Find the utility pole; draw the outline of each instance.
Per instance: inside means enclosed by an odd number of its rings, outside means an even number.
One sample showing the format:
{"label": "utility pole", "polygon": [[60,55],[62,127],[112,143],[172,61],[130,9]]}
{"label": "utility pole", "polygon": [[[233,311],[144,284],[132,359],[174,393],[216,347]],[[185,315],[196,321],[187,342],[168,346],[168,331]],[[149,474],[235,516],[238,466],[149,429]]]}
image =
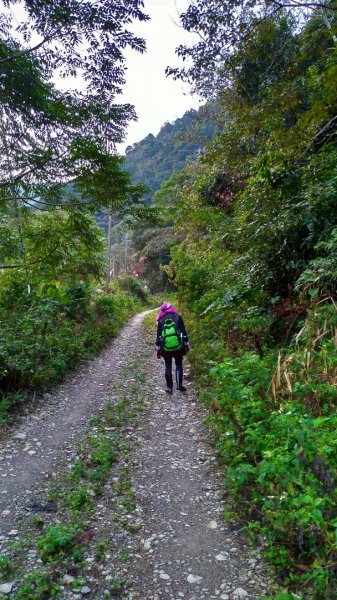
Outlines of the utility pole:
{"label": "utility pole", "polygon": [[127,273],[128,269],[128,241],[129,241],[128,237],[128,233],[127,230],[125,234],[124,245],[125,253],[124,257],[124,261],[125,273]]}
{"label": "utility pole", "polygon": [[111,279],[111,257],[112,259],[111,252],[111,235],[112,221],[112,217],[111,212],[109,212],[108,219],[108,229],[107,250],[107,263],[106,284],[106,292],[108,292]]}
{"label": "utility pole", "polygon": [[31,295],[31,288],[30,277],[27,258],[24,238],[22,226],[22,222],[20,206],[18,195],[17,196],[10,153],[10,145],[7,139],[8,127],[8,123],[4,109],[2,109],[0,113],[0,124],[5,153],[6,155],[9,178],[9,187],[13,200],[15,217],[19,240],[19,248],[22,259],[22,264],[26,277],[27,293]]}

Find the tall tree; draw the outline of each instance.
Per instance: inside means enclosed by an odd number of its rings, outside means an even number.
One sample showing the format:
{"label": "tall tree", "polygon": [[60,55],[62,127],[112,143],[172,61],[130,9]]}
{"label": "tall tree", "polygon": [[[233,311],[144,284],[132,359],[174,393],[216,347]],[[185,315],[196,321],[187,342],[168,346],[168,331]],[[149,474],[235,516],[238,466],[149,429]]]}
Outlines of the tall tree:
{"label": "tall tree", "polygon": [[189,65],[181,68],[168,67],[166,73],[177,79],[186,80],[193,85],[194,90],[204,97],[208,98],[216,96],[220,89],[226,88],[230,83],[232,74],[228,70],[228,66],[234,53],[259,25],[282,13],[295,13],[297,23],[303,23],[312,13],[321,14],[326,26],[332,28],[331,23],[336,13],[337,7],[335,0],[322,1],[318,0],[251,0],[231,0],[224,2],[220,0],[192,0],[186,11],[180,15],[181,23],[185,30],[197,35],[197,41],[190,46],[180,45],[175,52]]}
{"label": "tall tree", "polygon": [[[120,169],[120,160],[115,154],[115,144],[123,139],[125,126],[135,115],[133,106],[116,104],[115,98],[123,86],[126,65],[123,51],[128,47],[140,52],[145,51],[145,42],[133,34],[129,28],[133,20],[147,21],[142,0],[100,0],[96,2],[69,0],[57,0],[51,3],[38,0],[28,0],[22,3],[6,0],[0,18],[1,40],[0,47],[0,105],[0,210],[6,211],[0,230],[0,236],[6,239],[6,227],[16,227],[23,261],[24,257],[24,234],[29,230],[22,224],[38,210],[47,210],[59,206],[67,209],[84,207],[92,212],[102,205],[120,211],[126,202],[129,208],[140,196],[140,187],[131,186],[127,174]],[[79,90],[69,88],[68,77],[77,78]],[[65,92],[57,84],[61,77],[65,80]],[[23,215],[23,207],[31,207],[32,211]]]}
{"label": "tall tree", "polygon": [[[37,1],[24,2],[25,13],[21,23],[16,21],[11,12],[17,2],[6,1],[5,5],[9,13],[0,15],[3,41],[0,46],[0,61],[2,75],[0,87],[2,142],[1,187],[18,180],[21,184],[72,181],[91,170],[95,172],[103,168],[101,156],[123,138],[123,132],[128,120],[135,117],[133,109],[130,105],[117,105],[114,100],[124,82],[125,64],[123,50],[129,46],[141,52],[145,49],[145,42],[126,29],[133,19],[145,20],[149,18],[141,11],[142,0],[131,0],[116,3],[111,1],[88,2],[69,0],[60,0],[52,3]],[[83,91],[60,92],[53,83],[56,77],[81,77]]]}

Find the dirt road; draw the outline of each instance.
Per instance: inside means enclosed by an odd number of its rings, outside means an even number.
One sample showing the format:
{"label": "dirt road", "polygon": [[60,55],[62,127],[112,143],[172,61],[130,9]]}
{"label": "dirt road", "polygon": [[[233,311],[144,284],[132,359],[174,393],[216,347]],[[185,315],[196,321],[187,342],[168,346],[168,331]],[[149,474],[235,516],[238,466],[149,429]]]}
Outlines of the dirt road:
{"label": "dirt road", "polygon": [[[51,575],[58,586],[58,597],[64,600],[86,597],[94,599],[115,598],[150,600],[208,600],[213,599],[232,600],[242,598],[257,600],[267,593],[269,582],[266,568],[257,551],[253,549],[235,522],[225,523],[223,496],[224,478],[218,470],[208,431],[203,422],[206,415],[187,379],[187,394],[176,392],[171,397],[164,393],[163,364],[153,356],[153,336],[151,332],[144,336],[142,323],[143,315],[137,315],[124,328],[119,336],[99,357],[83,367],[52,394],[46,396],[30,416],[23,417],[10,438],[0,445],[0,551],[10,556],[13,541],[25,548],[26,572],[50,569],[36,544],[48,525],[62,522],[62,513],[50,499],[50,482],[64,482],[79,456],[78,441],[98,435],[99,425],[91,419],[102,415],[107,401],[112,405],[127,399],[129,404],[142,405],[137,424],[130,421],[120,427],[129,451],[119,442],[118,451],[124,462],[113,468],[100,493],[92,492],[94,507],[86,516],[85,546],[81,562],[68,564],[63,557]],[[21,584],[18,573],[7,571],[0,580],[0,595],[13,599]],[[110,428],[105,421],[104,435],[115,434],[116,423]],[[36,532],[37,515],[43,514],[40,525],[42,532]],[[126,502],[126,477],[128,489]]]}

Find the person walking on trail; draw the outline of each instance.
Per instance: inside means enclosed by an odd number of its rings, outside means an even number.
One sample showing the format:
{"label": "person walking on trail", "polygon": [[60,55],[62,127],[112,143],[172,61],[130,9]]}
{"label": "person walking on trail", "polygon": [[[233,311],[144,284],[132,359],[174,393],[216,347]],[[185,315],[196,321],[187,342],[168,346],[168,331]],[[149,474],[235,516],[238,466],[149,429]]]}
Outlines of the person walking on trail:
{"label": "person walking on trail", "polygon": [[183,385],[183,357],[189,350],[188,338],[185,326],[182,318],[178,313],[175,307],[168,302],[164,302],[160,307],[160,311],[157,317],[157,336],[156,340],[157,356],[159,358],[163,357],[165,362],[166,393],[173,394],[173,386],[172,363],[174,357],[176,370],[176,379],[177,391],[186,392],[186,388]]}

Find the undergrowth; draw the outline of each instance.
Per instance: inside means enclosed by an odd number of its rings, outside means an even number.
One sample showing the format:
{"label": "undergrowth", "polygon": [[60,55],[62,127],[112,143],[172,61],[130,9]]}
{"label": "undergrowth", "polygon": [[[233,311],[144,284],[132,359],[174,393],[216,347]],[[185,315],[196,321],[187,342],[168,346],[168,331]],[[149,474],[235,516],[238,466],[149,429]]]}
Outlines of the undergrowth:
{"label": "undergrowth", "polygon": [[32,295],[28,295],[21,290],[3,289],[0,296],[0,424],[8,422],[11,410],[20,408],[34,392],[46,391],[61,381],[67,371],[75,367],[82,360],[96,355],[112,337],[116,335],[125,321],[144,306],[146,299],[146,293],[138,281],[125,277],[112,284],[108,294],[84,284],[77,284],[73,286],[54,286],[42,287]]}
{"label": "undergrowth", "polygon": [[337,443],[335,434],[337,426],[337,314],[335,304],[329,300],[324,303],[314,305],[289,345],[283,348],[265,346],[258,352],[248,344],[234,351],[225,343],[220,324],[213,325],[184,311],[188,323],[192,349],[190,357],[194,377],[199,381],[202,397],[210,411],[208,421],[214,433],[220,461],[226,474],[226,485],[231,495],[236,514],[245,524],[246,530],[254,541],[262,546],[265,556],[274,564],[279,582],[287,599],[301,597],[312,600],[332,600],[337,597],[337,511],[336,507]]}

